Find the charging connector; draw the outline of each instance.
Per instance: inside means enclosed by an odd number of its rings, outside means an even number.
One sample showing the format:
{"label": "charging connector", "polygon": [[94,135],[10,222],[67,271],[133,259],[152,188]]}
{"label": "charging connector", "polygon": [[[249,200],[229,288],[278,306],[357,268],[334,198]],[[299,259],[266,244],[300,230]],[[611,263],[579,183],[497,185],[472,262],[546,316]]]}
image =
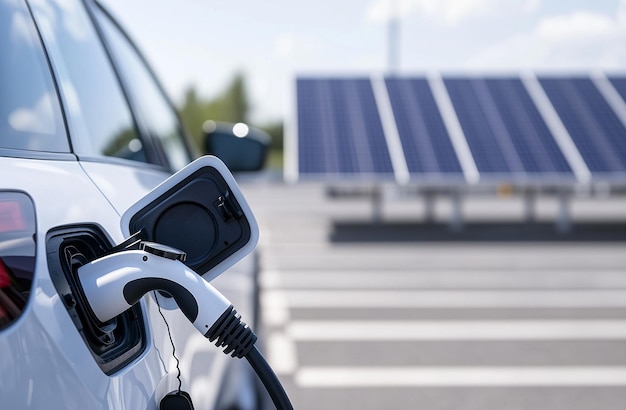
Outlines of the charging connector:
{"label": "charging connector", "polygon": [[104,322],[118,315],[131,307],[150,291],[157,290],[169,293],[174,299],[182,312],[198,331],[219,347],[224,347],[224,353],[239,358],[246,358],[265,386],[277,409],[293,409],[285,391],[272,369],[255,346],[257,338],[249,327],[243,322],[231,304],[221,293],[182,262],[184,253],[159,244],[141,243],[142,250],[127,250],[105,256],[82,266],[78,272],[80,282],[93,314],[100,320]]}
{"label": "charging connector", "polygon": [[245,323],[241,321],[241,317],[231,306],[211,328],[205,336],[212,342],[217,338],[216,345],[219,347],[225,347],[224,354],[230,354],[234,357],[241,358],[245,357],[265,387],[277,409],[291,409],[293,408],[286,393],[276,375],[255,345],[257,337]]}
{"label": "charging connector", "polygon": [[225,347],[224,353],[233,357],[241,358],[247,355],[256,342],[257,338],[250,328],[245,323],[241,321],[241,316],[237,313],[232,304],[211,327],[205,335],[211,342],[215,341],[216,346],[221,347]]}

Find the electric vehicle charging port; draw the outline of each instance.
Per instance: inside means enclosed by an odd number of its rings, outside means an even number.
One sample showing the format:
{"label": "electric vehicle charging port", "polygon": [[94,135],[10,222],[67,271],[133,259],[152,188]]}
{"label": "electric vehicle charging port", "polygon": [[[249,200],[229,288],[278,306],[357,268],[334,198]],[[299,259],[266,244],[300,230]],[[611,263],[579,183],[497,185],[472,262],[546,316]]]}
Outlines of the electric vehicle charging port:
{"label": "electric vehicle charging port", "polygon": [[82,225],[55,228],[48,233],[46,239],[46,249],[50,275],[56,289],[73,322],[102,371],[107,374],[115,373],[140,355],[146,347],[145,327],[140,304],[136,304],[129,310],[105,322],[99,321],[91,310],[79,283],[78,270],[83,265],[104,255],[113,247],[112,243],[99,227],[94,225]]}
{"label": "electric vehicle charging port", "polygon": [[219,212],[224,222],[228,222],[233,219],[239,220],[243,216],[243,212],[236,202],[232,198],[229,191],[227,189],[223,195],[219,196],[213,205]]}

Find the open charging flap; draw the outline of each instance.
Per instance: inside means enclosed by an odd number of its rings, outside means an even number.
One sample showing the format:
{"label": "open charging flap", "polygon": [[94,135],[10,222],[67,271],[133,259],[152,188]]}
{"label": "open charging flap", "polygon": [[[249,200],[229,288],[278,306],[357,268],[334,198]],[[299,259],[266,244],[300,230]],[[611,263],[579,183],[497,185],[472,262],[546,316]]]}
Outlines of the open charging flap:
{"label": "open charging flap", "polygon": [[167,245],[182,250],[187,254],[186,265],[209,281],[216,277],[249,253],[256,247],[259,235],[257,223],[251,210],[231,173],[221,160],[213,156],[204,156],[189,164],[156,187],[126,211],[122,217],[121,227],[126,238],[139,232],[141,239]]}

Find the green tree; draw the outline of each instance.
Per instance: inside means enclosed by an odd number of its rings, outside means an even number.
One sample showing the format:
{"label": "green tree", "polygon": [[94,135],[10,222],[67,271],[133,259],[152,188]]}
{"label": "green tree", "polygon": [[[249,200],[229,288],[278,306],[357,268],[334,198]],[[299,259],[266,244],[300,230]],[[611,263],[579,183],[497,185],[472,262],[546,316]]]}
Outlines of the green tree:
{"label": "green tree", "polygon": [[269,134],[271,138],[271,146],[270,144],[271,149],[276,150],[283,151],[283,137],[284,131],[283,122],[278,121],[274,122],[260,126],[259,128],[263,130]]}
{"label": "green tree", "polygon": [[270,146],[269,157],[267,163],[267,167],[275,169],[283,167],[283,157],[284,153],[283,146],[284,126],[282,121],[277,121],[259,127],[270,135],[271,141]]}
{"label": "green tree", "polygon": [[207,102],[203,101],[199,98],[195,89],[191,87],[188,87],[185,93],[183,103],[179,110],[182,123],[188,134],[199,149],[203,152],[202,143],[202,124],[211,116]]}
{"label": "green tree", "polygon": [[183,102],[179,110],[183,125],[188,133],[201,151],[203,151],[202,135],[203,137],[202,126],[206,120],[222,121],[227,122],[246,122],[248,118],[249,106],[244,74],[238,73],[224,91],[212,100],[206,100],[200,97],[194,87],[190,87],[185,91]]}
{"label": "green tree", "polygon": [[220,98],[224,108],[224,118],[220,120],[236,123],[237,122],[247,123],[249,106],[244,76],[239,72],[235,77],[232,82]]}
{"label": "green tree", "polygon": [[[235,123],[240,122],[248,123],[250,107],[246,85],[245,76],[241,73],[237,73],[225,89],[218,95],[212,99],[205,99],[198,95],[195,87],[189,87],[185,92],[182,104],[179,108],[179,112],[183,125],[200,152],[205,152],[202,127],[205,121],[209,120]],[[270,162],[277,166],[282,166],[283,134],[283,122],[273,122],[259,127],[266,131],[271,137],[271,158]]]}

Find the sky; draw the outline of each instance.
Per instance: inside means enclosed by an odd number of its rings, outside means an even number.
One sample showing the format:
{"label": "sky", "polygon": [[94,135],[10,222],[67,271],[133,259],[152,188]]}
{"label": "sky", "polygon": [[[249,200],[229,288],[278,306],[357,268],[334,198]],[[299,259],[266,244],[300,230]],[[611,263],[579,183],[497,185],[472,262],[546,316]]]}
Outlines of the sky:
{"label": "sky", "polygon": [[[301,2],[290,0],[102,0],[140,47],[175,102],[181,102],[185,89],[193,85],[203,97],[210,98],[220,93],[238,72],[245,75],[252,108],[252,121],[257,124],[286,119],[293,115],[295,78],[300,75],[380,75],[391,71],[405,76],[437,71],[445,73],[546,71],[575,72],[599,70],[626,72],[626,0],[320,0]],[[391,43],[389,34],[390,18],[397,22],[397,39]],[[395,44],[396,58],[390,59],[390,43]]]}

